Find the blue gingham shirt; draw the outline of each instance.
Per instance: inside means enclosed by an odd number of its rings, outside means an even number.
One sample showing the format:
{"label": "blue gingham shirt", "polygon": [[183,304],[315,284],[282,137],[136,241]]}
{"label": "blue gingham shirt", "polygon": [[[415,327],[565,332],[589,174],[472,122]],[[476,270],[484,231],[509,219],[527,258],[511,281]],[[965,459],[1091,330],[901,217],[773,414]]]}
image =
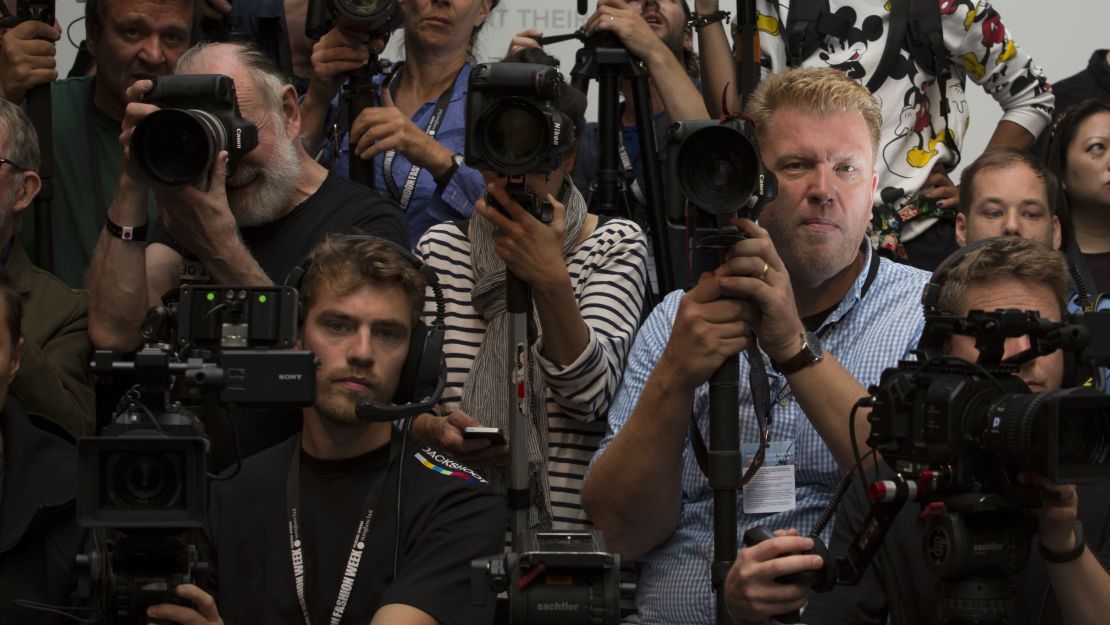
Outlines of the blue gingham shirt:
{"label": "blue gingham shirt", "polygon": [[[911,357],[925,324],[919,297],[930,273],[883,259],[865,298],[860,298],[870,261],[870,246],[865,246],[867,259],[851,290],[817,331],[823,346],[863,386],[877,383],[883,370]],[[682,624],[713,624],[716,620],[710,569],[713,553],[713,492],[697,463],[688,433],[683,457],[681,510],[678,525],[671,537],[644,556],[637,591],[637,623]],[[796,509],[772,514],[744,514],[742,493],[738,493],[738,537],[751,526],[764,525],[774,529],[797,528],[803,536],[811,530],[841,477],[835,460],[797,402],[783,376],[767,366],[773,403],[771,441],[794,441],[796,452],[795,487]],[[644,323],[632,348],[623,381],[608,416],[608,431],[593,462],[599,457],[628,420],[650,374],[666,346],[683,292],[671,292]],[[740,419],[742,444],[757,442],[758,428],[747,382],[748,368],[746,353],[740,363]],[[708,383],[696,390],[693,408],[701,433],[709,436]],[[827,542],[832,529],[830,525],[823,536]],[[848,428],[848,415],[844,414],[844,427]]]}
{"label": "blue gingham shirt", "polygon": [[[463,163],[440,193],[436,193],[436,185],[432,175],[426,168],[420,171],[411,200],[405,208],[405,216],[410,228],[410,240],[416,242],[430,226],[438,223],[467,219],[472,213],[474,204],[484,191],[485,183],[481,173]],[[464,154],[465,130],[465,114],[470,64],[465,64],[456,77],[451,98],[435,136],[436,140],[455,154]],[[340,140],[340,150],[336,155],[330,132],[338,110],[340,94],[329,105],[326,126],[328,130],[318,158],[320,162],[334,162],[331,169],[344,177],[349,177],[349,155],[348,134],[344,128]],[[406,178],[412,165],[404,154],[397,151],[390,172],[399,192],[404,189]],[[372,158],[373,187],[385,196],[390,194],[383,175],[384,155],[379,154]],[[422,104],[411,118],[416,127],[426,129],[435,109],[437,97]],[[380,89],[384,75],[374,76],[375,85]],[[397,71],[399,63],[393,66],[393,72]]]}

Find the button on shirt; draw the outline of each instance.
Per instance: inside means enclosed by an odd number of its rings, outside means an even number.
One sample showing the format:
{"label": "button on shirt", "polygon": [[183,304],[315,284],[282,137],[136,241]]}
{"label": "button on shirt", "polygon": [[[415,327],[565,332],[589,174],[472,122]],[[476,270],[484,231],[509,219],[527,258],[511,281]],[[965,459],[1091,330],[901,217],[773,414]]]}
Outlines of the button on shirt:
{"label": "button on shirt", "polygon": [[[480,172],[462,164],[440,194],[436,194],[436,185],[433,175],[425,169],[421,170],[411,199],[404,211],[410,229],[410,239],[414,245],[430,226],[439,223],[464,219],[472,214],[474,204],[485,189],[485,183]],[[435,136],[436,140],[454,154],[464,154],[465,128],[465,109],[468,81],[472,66],[465,64],[456,78],[451,98]],[[335,118],[341,96],[337,96],[329,105],[326,135],[319,160],[327,162],[334,158],[333,170],[345,177],[349,177],[349,148],[347,131],[343,129],[339,154],[335,155],[330,130]],[[404,154],[397,152],[393,160],[390,174],[398,190],[403,189],[412,164]],[[436,98],[423,103],[411,118],[416,127],[426,130],[436,107]],[[381,193],[390,194],[383,175],[384,154],[377,154],[372,161],[374,187]],[[379,91],[385,76],[379,75],[374,78]],[[393,65],[393,72],[397,71],[400,63]]]}
{"label": "button on shirt", "polygon": [[[919,298],[929,273],[884,259],[864,299],[859,298],[868,272],[862,270],[850,291],[817,332],[826,353],[830,353],[863,386],[877,383],[883,370],[910,356],[925,326]],[[637,590],[638,623],[713,624],[716,620],[710,569],[713,553],[713,491],[697,463],[688,433],[683,455],[681,511],[678,526],[669,539],[649,552],[642,560],[643,567]],[[744,514],[742,493],[738,493],[738,538],[748,528],[759,524],[775,529],[797,528],[802,536],[810,532],[841,476],[833,456],[798,404],[784,378],[769,367],[772,407],[771,441],[794,441],[796,452],[795,510],[769,514]],[[672,292],[649,316],[632,347],[622,385],[609,412],[609,429],[593,462],[601,455],[629,418],[653,368],[667,344],[683,292]],[[745,354],[741,356],[739,389],[741,444],[757,442],[758,429],[747,380],[749,363]],[[708,384],[704,384],[696,391],[693,410],[701,432],[709,436]],[[869,267],[871,249],[865,245],[867,258],[863,268]],[[828,527],[823,537],[828,540],[832,528]],[[848,415],[844,414],[844,427],[848,428]]]}

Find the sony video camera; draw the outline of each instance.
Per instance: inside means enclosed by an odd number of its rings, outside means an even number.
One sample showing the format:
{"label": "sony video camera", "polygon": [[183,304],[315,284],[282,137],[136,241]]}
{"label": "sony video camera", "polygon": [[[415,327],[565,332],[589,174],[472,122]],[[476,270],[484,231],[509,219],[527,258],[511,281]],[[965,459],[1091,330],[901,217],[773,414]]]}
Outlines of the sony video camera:
{"label": "sony video camera", "polygon": [[150,311],[141,331],[148,344],[129,361],[117,360],[110,351],[97,351],[91,368],[99,374],[125,374],[134,385],[121,400],[110,425],[98,436],[81,437],[78,446],[80,472],[77,501],[78,523],[104,536],[90,553],[79,556],[82,587],[94,597],[111,624],[146,623],[145,609],[152,604],[179,602],[173,590],[179,584],[194,583],[208,568],[189,533],[202,528],[207,514],[208,440],[200,421],[186,404],[215,397],[219,404],[236,406],[309,405],[315,398],[316,362],[312,352],[290,349],[295,345],[299,302],[296,290],[290,287],[183,286],[178,292],[178,300]]}
{"label": "sony video camera", "polygon": [[472,600],[477,605],[483,605],[490,589],[497,593],[508,591],[511,625],[615,625],[619,620],[619,555],[607,552],[600,532],[548,532],[531,530],[524,533],[521,552],[472,561]]}
{"label": "sony video camera", "polygon": [[337,17],[345,21],[344,27],[363,32],[378,32],[387,35],[400,23],[400,10],[392,0],[309,0],[305,19],[305,36],[317,41],[335,26]]}
{"label": "sony video camera", "polygon": [[[672,224],[687,225],[692,233],[697,225],[716,231],[698,239],[697,245],[703,247],[724,247],[737,240],[735,228],[727,223],[730,219],[741,217],[756,220],[763,205],[777,194],[777,184],[774,175],[763,166],[752,123],[745,117],[731,116],[720,121],[702,120],[672,122],[667,133],[667,218]],[[700,211],[684,211],[683,197]]]}
{"label": "sony video camera", "polygon": [[[509,195],[538,219],[545,222],[551,221],[552,207],[523,185],[523,175],[533,173],[547,174],[558,168],[565,153],[574,145],[576,132],[573,121],[558,108],[557,104],[565,88],[563,77],[556,68],[541,64],[500,62],[478,65],[470,73],[466,113],[465,163],[472,168],[491,171],[509,177]],[[488,195],[486,200],[497,206]]]}
{"label": "sony video camera", "polygon": [[159,106],[161,110],[151,113],[135,127],[130,143],[131,160],[139,177],[153,188],[164,190],[178,190],[191,185],[206,191],[210,188],[210,171],[220,150],[228,150],[228,176],[232,175],[240,158],[258,145],[257,127],[240,115],[233,79],[224,75],[206,75],[169,75],[153,78],[154,87],[144,98],[144,102]]}

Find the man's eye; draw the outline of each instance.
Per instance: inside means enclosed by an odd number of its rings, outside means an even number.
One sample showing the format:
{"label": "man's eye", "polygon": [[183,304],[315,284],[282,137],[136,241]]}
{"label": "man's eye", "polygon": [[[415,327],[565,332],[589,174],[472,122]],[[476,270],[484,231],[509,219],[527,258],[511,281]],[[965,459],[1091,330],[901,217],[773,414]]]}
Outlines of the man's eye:
{"label": "man's eye", "polygon": [[855,165],[849,164],[842,164],[837,167],[837,170],[846,173],[854,173],[858,171]]}
{"label": "man's eye", "polygon": [[331,332],[338,333],[342,333],[348,330],[348,324],[342,322],[336,321],[331,321],[326,323],[326,328]]}

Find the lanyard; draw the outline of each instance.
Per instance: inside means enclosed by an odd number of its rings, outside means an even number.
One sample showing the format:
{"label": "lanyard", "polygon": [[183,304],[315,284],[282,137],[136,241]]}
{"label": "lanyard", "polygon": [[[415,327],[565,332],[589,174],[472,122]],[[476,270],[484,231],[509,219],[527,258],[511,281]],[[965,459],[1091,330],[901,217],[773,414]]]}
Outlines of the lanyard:
{"label": "lanyard", "polygon": [[[402,211],[406,210],[414,192],[417,180],[422,170],[420,166],[413,164],[406,177],[403,190],[399,190],[392,174],[393,164],[396,154],[396,150],[390,150],[385,153],[383,160],[383,178],[391,194],[400,204]],[[457,73],[455,78],[438,99],[425,131],[427,135],[434,139],[451,100],[458,77]],[[395,91],[397,83],[392,79],[387,87]]]}
{"label": "lanyard", "polygon": [[[626,181],[631,177],[631,183],[627,186],[636,200],[643,206],[647,205],[646,197],[639,184],[636,175],[635,170],[624,144],[622,131],[621,139],[618,143],[618,149]],[[641,159],[642,161],[643,147],[641,144]]]}
{"label": "lanyard", "polygon": [[[354,537],[330,620],[331,625],[337,625],[341,622],[351,597],[368,537],[373,526],[374,510],[378,505],[386,479],[384,474],[367,492]],[[287,481],[287,515],[292,566],[297,597],[306,625],[311,625],[310,615],[307,604],[305,590],[305,568],[300,527],[301,522],[299,501],[301,438],[297,436]],[[396,440],[391,436],[389,458],[386,473],[402,450]]]}

